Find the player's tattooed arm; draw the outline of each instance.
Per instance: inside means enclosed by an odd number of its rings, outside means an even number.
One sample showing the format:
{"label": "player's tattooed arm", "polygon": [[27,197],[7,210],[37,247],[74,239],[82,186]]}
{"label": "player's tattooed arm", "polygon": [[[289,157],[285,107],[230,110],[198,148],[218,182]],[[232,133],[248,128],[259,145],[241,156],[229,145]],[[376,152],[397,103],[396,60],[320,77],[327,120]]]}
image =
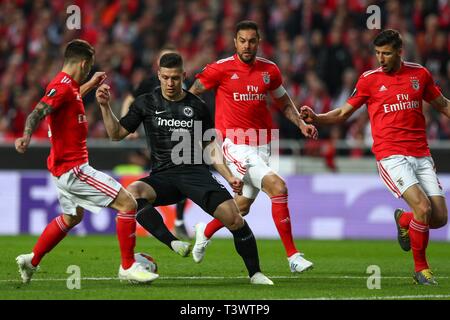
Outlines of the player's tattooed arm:
{"label": "player's tattooed arm", "polygon": [[196,95],[199,95],[206,91],[206,89],[204,85],[203,85],[199,79],[196,79],[189,90],[192,93]]}
{"label": "player's tattooed arm", "polygon": [[435,99],[430,102],[433,108],[440,112],[444,114],[448,117],[450,118],[450,100],[445,97],[446,96],[440,95],[439,97]]}
{"label": "player's tattooed arm", "polygon": [[43,102],[39,102],[37,106],[35,108],[28,116],[26,120],[24,132],[23,134],[29,136],[31,136],[43,118],[52,112],[52,107],[49,105]]}
{"label": "player's tattooed arm", "polygon": [[15,144],[16,150],[20,153],[25,153],[30,143],[32,134],[39,124],[43,118],[52,112],[52,108],[47,104],[40,101],[35,108],[29,115],[26,120],[23,136],[15,140]]}

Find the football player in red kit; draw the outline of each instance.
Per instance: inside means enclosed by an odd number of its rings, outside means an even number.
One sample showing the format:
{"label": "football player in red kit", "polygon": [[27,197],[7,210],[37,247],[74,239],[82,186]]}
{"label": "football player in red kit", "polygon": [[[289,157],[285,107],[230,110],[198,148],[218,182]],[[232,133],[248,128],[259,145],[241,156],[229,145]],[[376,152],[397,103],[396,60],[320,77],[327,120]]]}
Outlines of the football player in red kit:
{"label": "football player in red kit", "polygon": [[48,168],[57,187],[59,201],[63,214],[59,216],[49,223],[39,238],[31,253],[19,255],[16,259],[23,282],[28,284],[44,255],[53,249],[67,234],[70,230],[82,220],[84,208],[96,213],[103,207],[110,207],[118,210],[117,219],[117,232],[122,260],[119,269],[119,279],[131,282],[150,282],[156,279],[158,275],[145,270],[143,266],[135,261],[134,256],[136,222],[135,218],[137,205],[135,200],[130,193],[123,188],[120,183],[109,176],[91,167],[88,162],[88,153],[86,143],[88,128],[82,97],[91,89],[99,85],[107,76],[103,73],[96,73],[90,81],[80,86],[86,79],[94,62],[95,49],[87,42],[77,39],[69,42],[65,50],[63,68],[48,85],[44,96],[27,118],[23,136],[15,141],[16,150],[20,153],[24,153],[28,148],[33,132],[43,118],[48,117],[51,148],[47,163]]}
{"label": "football player in red kit", "polygon": [[[307,124],[302,120],[299,113],[282,84],[282,78],[279,68],[272,61],[256,56],[260,40],[257,23],[250,21],[242,21],[236,25],[235,40],[236,54],[208,65],[198,75],[190,90],[194,94],[200,94],[207,90],[216,90],[216,105],[215,126],[224,140],[222,146],[227,164],[235,175],[244,181],[243,194],[235,197],[241,214],[246,215],[260,190],[264,192],[270,197],[272,204],[272,216],[286,252],[291,272],[302,272],[311,268],[313,263],[303,258],[303,254],[298,251],[293,240],[288,202],[288,191],[285,181],[269,167],[270,144],[272,136],[272,121],[266,98],[271,95],[276,105],[301,131],[306,137],[317,138],[317,131],[315,127]],[[196,224],[196,240],[192,253],[195,262],[202,262],[206,248],[212,235],[224,225],[214,218],[208,225]]]}
{"label": "football player in red kit", "polygon": [[434,82],[429,71],[419,64],[403,61],[401,57],[402,51],[402,42],[400,34],[394,30],[383,30],[373,41],[376,57],[381,67],[366,72],[361,75],[351,96],[343,106],[324,114],[315,114],[309,106],[300,107],[302,116],[307,123],[322,124],[331,124],[343,122],[362,105],[367,104],[374,143],[372,149],[377,161],[378,172],[383,182],[395,197],[404,199],[411,209],[410,211],[399,209],[395,210],[394,216],[398,231],[398,238],[401,248],[406,251],[412,250],[415,267],[413,278],[416,284],[430,285],[437,284],[426,258],[426,250],[429,238],[429,230],[446,226],[448,213],[444,193],[437,177],[432,157],[427,143],[425,119],[422,110],[422,100],[427,101],[438,111],[450,118],[450,101],[444,97]]}

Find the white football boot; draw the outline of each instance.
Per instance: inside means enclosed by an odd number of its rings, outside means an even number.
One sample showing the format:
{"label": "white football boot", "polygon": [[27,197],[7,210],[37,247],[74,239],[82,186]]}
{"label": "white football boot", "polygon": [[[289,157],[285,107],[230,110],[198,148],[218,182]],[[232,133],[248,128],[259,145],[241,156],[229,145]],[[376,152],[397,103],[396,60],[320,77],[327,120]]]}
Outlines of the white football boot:
{"label": "white football boot", "polygon": [[39,268],[39,266],[34,267],[31,263],[33,256],[34,258],[34,253],[30,253],[28,254],[23,254],[16,257],[16,261],[18,265],[20,276],[21,274],[22,282],[25,283],[29,283],[33,275]]}
{"label": "white football boot", "polygon": [[209,245],[210,241],[204,234],[205,229],[207,224],[203,223],[199,223],[195,225],[195,243],[192,252],[193,259],[196,263],[200,263],[203,259],[205,254],[206,247]]}
{"label": "white football boot", "polygon": [[313,268],[313,263],[309,261],[304,258],[302,253],[295,253],[295,254],[288,258],[288,261],[291,272],[294,273],[296,272],[299,273],[309,270]]}
{"label": "white football boot", "polygon": [[192,248],[190,243],[182,241],[176,240],[175,240],[171,242],[171,246],[173,250],[181,256],[183,257],[187,257],[191,251]]}
{"label": "white football boot", "polygon": [[132,266],[127,269],[123,269],[122,264],[119,268],[118,276],[121,282],[126,281],[133,283],[149,283],[157,279],[159,275],[146,270],[140,263],[134,262]]}
{"label": "white football boot", "polygon": [[260,285],[274,285],[274,283],[267,277],[262,273],[261,272],[257,272],[250,278],[250,282],[251,284]]}

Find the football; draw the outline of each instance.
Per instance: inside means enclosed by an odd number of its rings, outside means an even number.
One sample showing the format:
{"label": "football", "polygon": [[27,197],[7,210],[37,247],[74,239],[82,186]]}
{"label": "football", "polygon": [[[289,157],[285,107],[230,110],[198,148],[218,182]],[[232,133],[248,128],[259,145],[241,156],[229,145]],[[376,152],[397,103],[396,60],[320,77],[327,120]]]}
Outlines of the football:
{"label": "football", "polygon": [[134,257],[136,262],[137,262],[143,265],[145,269],[151,272],[156,273],[157,273],[158,269],[157,263],[156,262],[154,258],[148,254],[144,253],[135,253]]}

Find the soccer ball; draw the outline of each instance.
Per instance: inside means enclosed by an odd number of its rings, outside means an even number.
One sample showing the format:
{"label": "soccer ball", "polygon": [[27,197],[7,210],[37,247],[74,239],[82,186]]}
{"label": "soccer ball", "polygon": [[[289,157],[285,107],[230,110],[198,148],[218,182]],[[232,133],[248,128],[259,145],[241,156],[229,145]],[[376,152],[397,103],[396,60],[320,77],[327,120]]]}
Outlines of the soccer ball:
{"label": "soccer ball", "polygon": [[135,253],[134,257],[136,262],[137,262],[144,266],[145,269],[153,273],[157,273],[158,267],[156,262],[154,258],[148,254],[144,253]]}

